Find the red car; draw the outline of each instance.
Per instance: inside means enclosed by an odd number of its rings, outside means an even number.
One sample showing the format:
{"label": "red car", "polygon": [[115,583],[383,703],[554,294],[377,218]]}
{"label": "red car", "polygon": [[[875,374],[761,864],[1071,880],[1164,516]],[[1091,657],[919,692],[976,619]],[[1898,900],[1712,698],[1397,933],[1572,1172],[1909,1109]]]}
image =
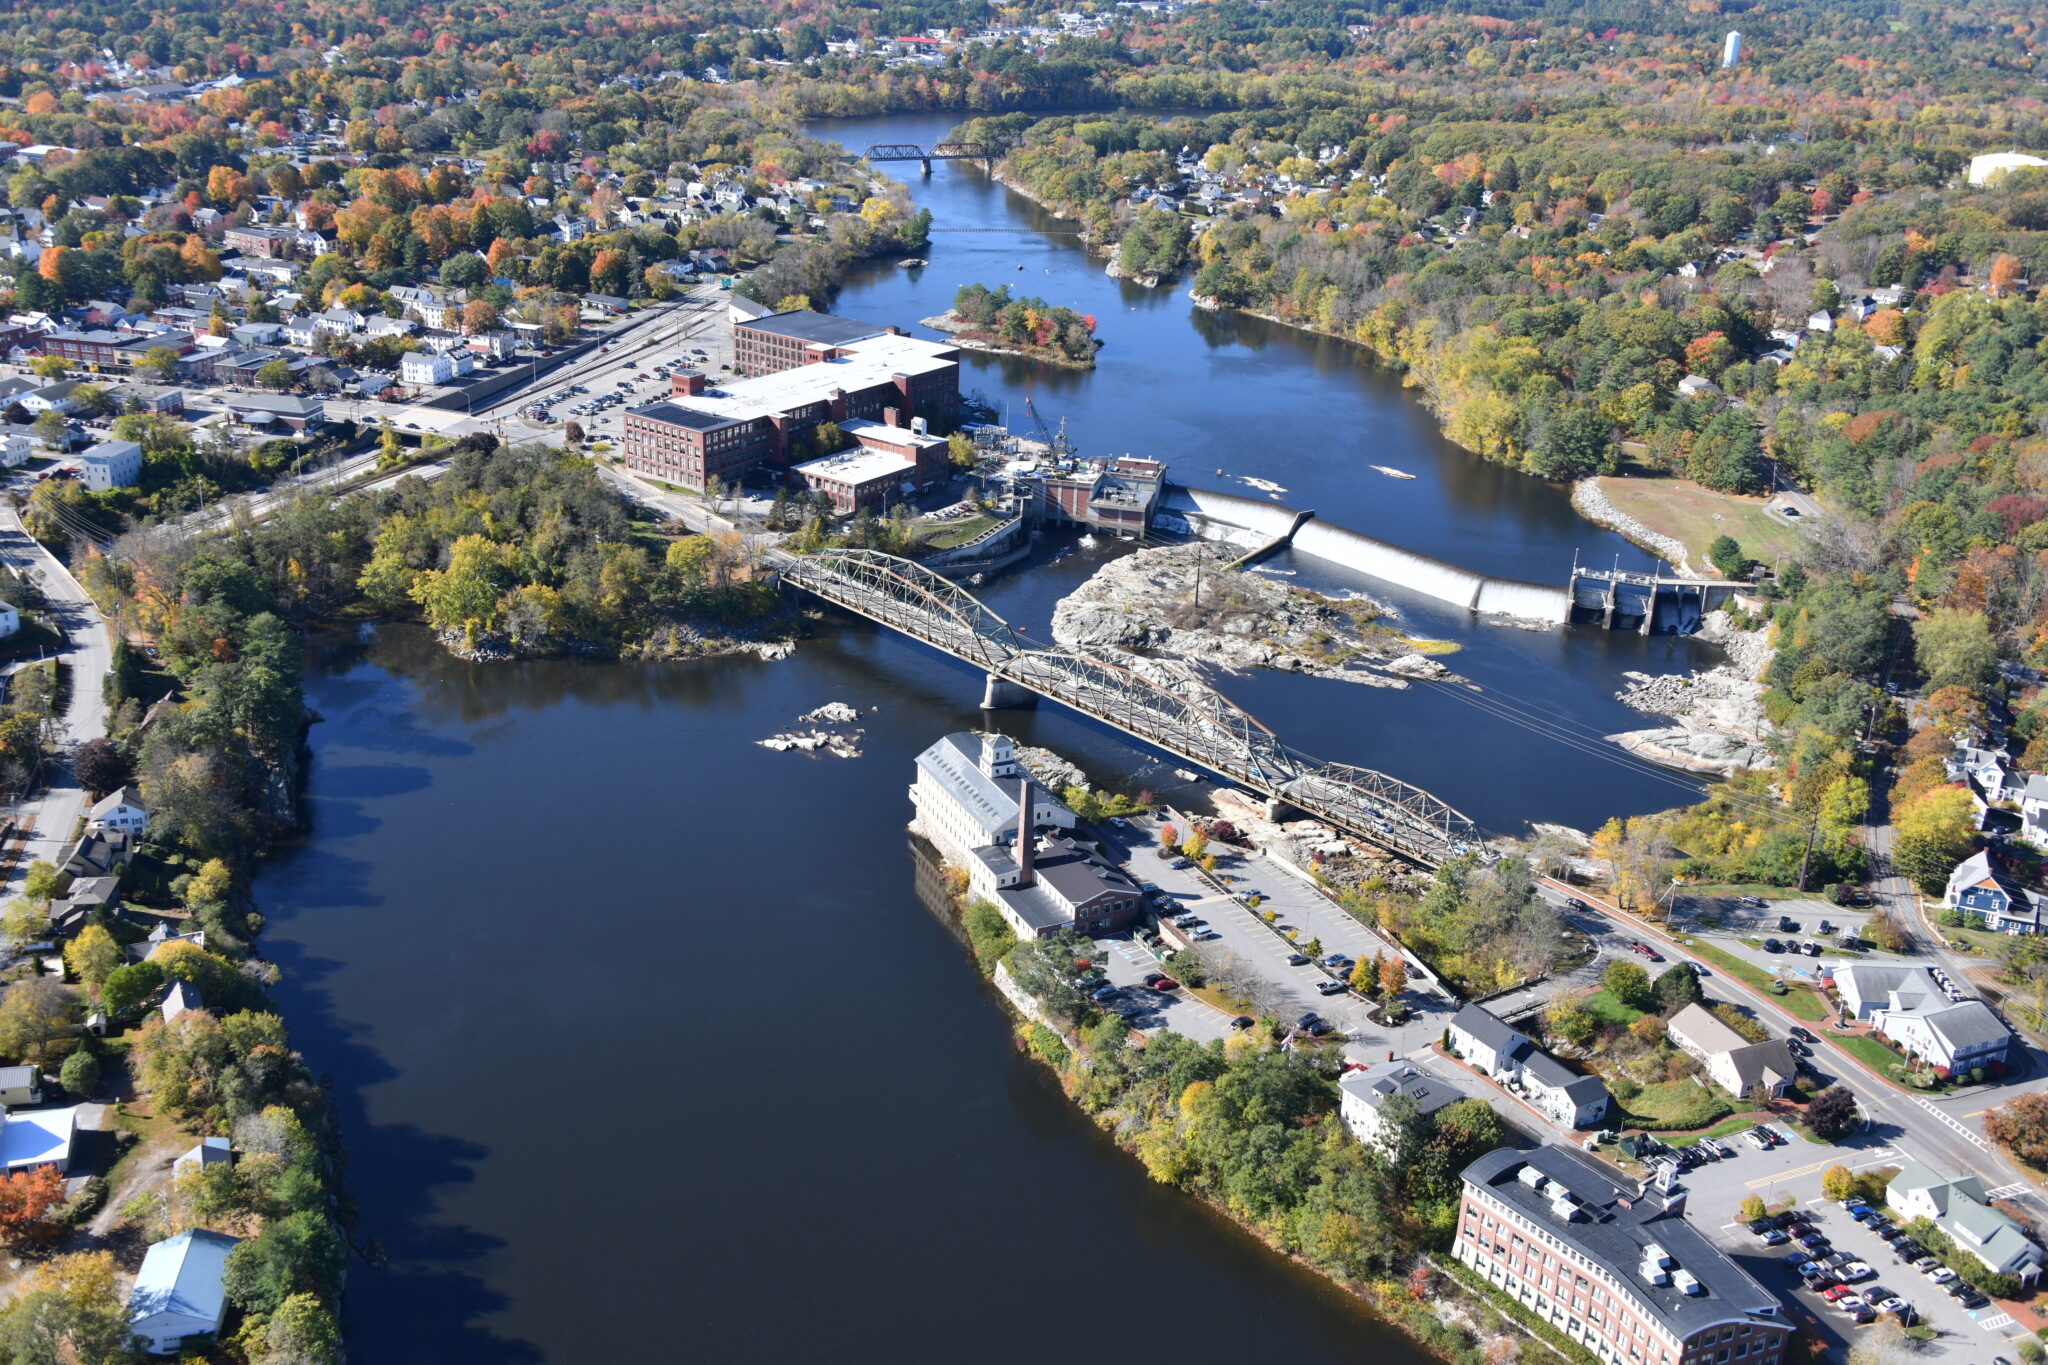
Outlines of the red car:
{"label": "red car", "polygon": [[1828,1302],[1832,1303],[1846,1297],[1852,1292],[1849,1287],[1838,1283],[1822,1292],[1821,1297]]}
{"label": "red car", "polygon": [[1178,989],[1180,982],[1170,977],[1161,976],[1158,980],[1150,983],[1152,988],[1158,991],[1166,992]]}

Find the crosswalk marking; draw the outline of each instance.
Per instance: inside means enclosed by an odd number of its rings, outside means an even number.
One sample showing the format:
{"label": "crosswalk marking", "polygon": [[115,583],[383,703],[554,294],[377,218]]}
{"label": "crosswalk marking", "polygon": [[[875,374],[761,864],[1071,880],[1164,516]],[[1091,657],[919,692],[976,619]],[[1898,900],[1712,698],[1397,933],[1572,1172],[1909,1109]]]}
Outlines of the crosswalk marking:
{"label": "crosswalk marking", "polygon": [[2032,1187],[2025,1182],[2015,1182],[2015,1183],[1997,1188],[1988,1192],[1988,1197],[1993,1199],[2017,1197],[2031,1192]]}
{"label": "crosswalk marking", "polygon": [[1986,1151],[1991,1150],[1990,1143],[1983,1137],[1931,1102],[1923,1098],[1915,1097],[1919,1106],[1979,1148]]}
{"label": "crosswalk marking", "polygon": [[1991,1317],[1980,1320],[1977,1325],[1982,1329],[1988,1331],[1997,1331],[2014,1324],[2015,1320],[2012,1315],[2002,1312]]}

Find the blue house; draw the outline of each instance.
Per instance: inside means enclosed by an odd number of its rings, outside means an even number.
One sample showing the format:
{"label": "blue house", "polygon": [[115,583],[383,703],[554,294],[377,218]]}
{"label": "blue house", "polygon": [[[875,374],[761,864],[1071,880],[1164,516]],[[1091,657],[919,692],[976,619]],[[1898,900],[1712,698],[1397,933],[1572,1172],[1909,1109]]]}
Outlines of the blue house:
{"label": "blue house", "polygon": [[226,1258],[239,1239],[206,1230],[189,1230],[149,1247],[128,1300],[132,1334],[149,1353],[161,1355],[175,1354],[187,1338],[218,1333],[227,1308],[222,1280]]}
{"label": "blue house", "polygon": [[2014,935],[2041,932],[2040,907],[2036,899],[1993,866],[1988,850],[1982,850],[1955,867],[1949,878],[1944,899],[1946,905],[1979,922],[1988,929]]}

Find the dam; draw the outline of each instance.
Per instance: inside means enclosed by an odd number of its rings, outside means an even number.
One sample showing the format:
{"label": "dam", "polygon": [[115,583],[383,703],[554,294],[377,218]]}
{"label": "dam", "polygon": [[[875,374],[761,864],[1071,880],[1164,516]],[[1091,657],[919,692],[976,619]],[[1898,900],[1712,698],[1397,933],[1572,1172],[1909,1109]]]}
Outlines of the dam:
{"label": "dam", "polygon": [[1573,618],[1573,593],[1565,587],[1491,577],[1316,519],[1314,513],[1224,492],[1170,485],[1163,491],[1153,523],[1161,528],[1244,547],[1246,562],[1287,545],[1295,552],[1379,579],[1471,613],[1564,625]]}

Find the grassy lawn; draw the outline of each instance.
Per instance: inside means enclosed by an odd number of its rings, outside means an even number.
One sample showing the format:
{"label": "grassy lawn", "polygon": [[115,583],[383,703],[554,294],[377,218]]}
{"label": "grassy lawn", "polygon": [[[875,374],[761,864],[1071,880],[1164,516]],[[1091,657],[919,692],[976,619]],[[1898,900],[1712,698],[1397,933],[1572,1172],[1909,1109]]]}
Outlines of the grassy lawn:
{"label": "grassy lawn", "polygon": [[930,550],[947,550],[967,543],[997,524],[997,518],[985,515],[978,515],[962,521],[946,525],[924,539],[923,545]]}
{"label": "grassy lawn", "polygon": [[1902,1055],[1876,1038],[1868,1035],[1847,1036],[1831,1033],[1831,1040],[1844,1050],[1874,1068],[1881,1075],[1890,1076],[1889,1068],[1905,1061]]}
{"label": "grassy lawn", "polygon": [[1622,1106],[1627,1124],[1649,1130],[1683,1129],[1688,1130],[1705,1128],[1728,1116],[1734,1107],[1723,1095],[1688,1078],[1645,1087],[1637,1096]]}
{"label": "grassy lawn", "polygon": [[[1768,972],[1700,940],[1690,939],[1685,941],[1691,951],[1718,969],[1764,993],[1789,1012],[1802,1019],[1816,1022],[1823,1021],[1829,1016],[1829,1007],[1821,997],[1808,988],[1780,982]],[[1785,994],[1779,995],[1774,988],[1778,983],[1786,986]]]}
{"label": "grassy lawn", "polygon": [[1706,553],[1708,546],[1721,534],[1734,537],[1749,556],[1767,564],[1795,558],[1809,549],[1811,544],[1797,531],[1765,515],[1762,500],[1715,492],[1682,479],[1640,475],[1602,478],[1600,486],[1613,506],[1657,532],[1679,539],[1687,548],[1695,571],[1712,572]]}
{"label": "grassy lawn", "polygon": [[2004,961],[2004,952],[2013,942],[2012,937],[1979,929],[1955,928],[1937,925],[1935,930],[1957,949],[1996,961]]}
{"label": "grassy lawn", "polygon": [[1756,1126],[1754,1120],[1747,1118],[1730,1118],[1718,1123],[1701,1133],[1660,1139],[1670,1146],[1679,1147],[1694,1145],[1702,1138],[1719,1138],[1731,1136]]}
{"label": "grassy lawn", "polygon": [[1643,1012],[1623,1003],[1609,990],[1604,988],[1586,997],[1583,1002],[1588,1012],[1604,1023],[1613,1025],[1626,1026],[1642,1016]]}

